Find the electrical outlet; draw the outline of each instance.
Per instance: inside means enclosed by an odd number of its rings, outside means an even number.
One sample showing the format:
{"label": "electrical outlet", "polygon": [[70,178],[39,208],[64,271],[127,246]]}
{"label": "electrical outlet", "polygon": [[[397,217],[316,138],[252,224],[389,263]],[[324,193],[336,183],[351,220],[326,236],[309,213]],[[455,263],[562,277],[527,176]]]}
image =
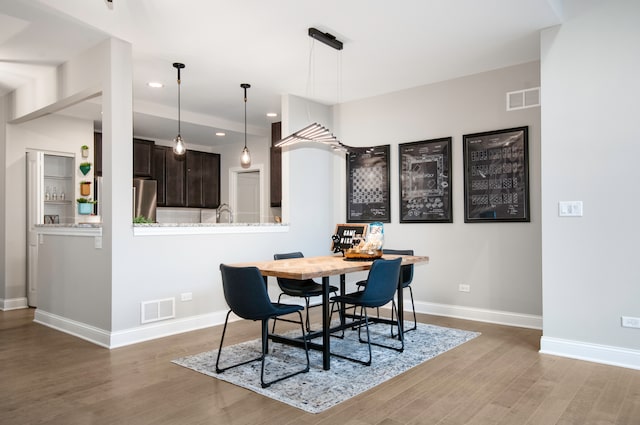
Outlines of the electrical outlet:
{"label": "electrical outlet", "polygon": [[193,297],[191,292],[186,292],[188,293],[182,293],[181,296],[181,301],[188,301],[192,300],[192,296]]}
{"label": "electrical outlet", "polygon": [[583,216],[583,201],[562,201],[558,203],[559,209],[558,214],[562,217],[579,217]]}
{"label": "electrical outlet", "polygon": [[466,284],[459,284],[459,291],[462,292],[470,292],[470,285]]}
{"label": "electrical outlet", "polygon": [[640,318],[634,317],[630,317],[622,316],[621,321],[622,321],[621,325],[623,326],[621,327],[636,328],[640,328]]}

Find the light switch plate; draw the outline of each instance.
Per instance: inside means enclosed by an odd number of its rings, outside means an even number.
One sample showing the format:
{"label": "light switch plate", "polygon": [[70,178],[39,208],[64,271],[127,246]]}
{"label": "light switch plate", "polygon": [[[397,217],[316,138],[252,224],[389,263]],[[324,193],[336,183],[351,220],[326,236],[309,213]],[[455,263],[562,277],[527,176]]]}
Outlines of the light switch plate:
{"label": "light switch plate", "polygon": [[559,201],[559,208],[558,213],[560,217],[579,217],[583,216],[583,201]]}

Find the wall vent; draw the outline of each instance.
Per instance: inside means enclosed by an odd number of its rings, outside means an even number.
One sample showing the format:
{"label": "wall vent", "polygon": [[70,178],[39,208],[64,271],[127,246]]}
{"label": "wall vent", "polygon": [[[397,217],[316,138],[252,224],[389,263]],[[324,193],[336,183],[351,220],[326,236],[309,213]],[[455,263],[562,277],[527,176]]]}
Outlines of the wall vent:
{"label": "wall vent", "polygon": [[164,320],[174,318],[175,316],[175,298],[168,298],[159,300],[145,301],[141,302],[141,322],[142,324]]}
{"label": "wall vent", "polygon": [[508,111],[516,110],[540,106],[540,87],[516,91],[508,92],[506,95],[507,112]]}

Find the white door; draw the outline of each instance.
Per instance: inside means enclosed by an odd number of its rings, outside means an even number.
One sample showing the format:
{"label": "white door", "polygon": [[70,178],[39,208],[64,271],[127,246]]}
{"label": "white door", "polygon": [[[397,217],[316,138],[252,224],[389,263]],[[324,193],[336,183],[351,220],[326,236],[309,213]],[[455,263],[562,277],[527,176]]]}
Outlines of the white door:
{"label": "white door", "polygon": [[43,188],[44,152],[27,152],[27,254],[27,294],[29,306],[37,307],[37,275],[38,253],[38,236],[35,230],[35,224],[43,224]]}
{"label": "white door", "polygon": [[260,205],[261,201],[260,196],[260,171],[250,171],[248,172],[240,172],[237,176],[237,204],[236,221],[240,223],[260,223]]}

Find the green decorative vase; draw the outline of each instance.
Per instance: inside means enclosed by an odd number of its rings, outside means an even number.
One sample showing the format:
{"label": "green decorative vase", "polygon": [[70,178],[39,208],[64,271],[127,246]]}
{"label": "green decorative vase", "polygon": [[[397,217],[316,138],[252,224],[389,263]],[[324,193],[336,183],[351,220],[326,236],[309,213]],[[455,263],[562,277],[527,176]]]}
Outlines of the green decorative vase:
{"label": "green decorative vase", "polygon": [[85,175],[90,171],[91,167],[91,165],[89,164],[83,164],[79,166],[80,169],[83,174],[84,175]]}

